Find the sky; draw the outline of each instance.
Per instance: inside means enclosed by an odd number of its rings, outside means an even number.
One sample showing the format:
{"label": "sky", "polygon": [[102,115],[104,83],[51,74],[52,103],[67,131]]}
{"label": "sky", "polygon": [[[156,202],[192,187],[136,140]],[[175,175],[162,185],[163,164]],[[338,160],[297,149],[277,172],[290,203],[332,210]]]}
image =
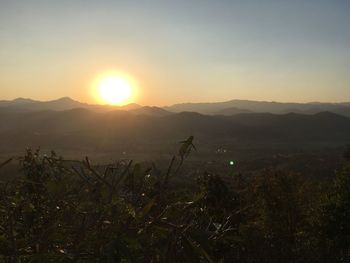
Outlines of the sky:
{"label": "sky", "polygon": [[83,102],[96,103],[97,99],[91,91],[94,82],[99,75],[112,71],[123,72],[133,79],[138,91],[134,102],[145,105],[168,105],[181,102],[209,102],[242,99],[292,102],[326,101],[331,102],[350,101],[350,1],[344,0],[210,0],[178,0],[174,1],[160,0],[120,1],[94,0],[0,0],[0,100],[27,97],[40,100],[49,100],[67,96]]}

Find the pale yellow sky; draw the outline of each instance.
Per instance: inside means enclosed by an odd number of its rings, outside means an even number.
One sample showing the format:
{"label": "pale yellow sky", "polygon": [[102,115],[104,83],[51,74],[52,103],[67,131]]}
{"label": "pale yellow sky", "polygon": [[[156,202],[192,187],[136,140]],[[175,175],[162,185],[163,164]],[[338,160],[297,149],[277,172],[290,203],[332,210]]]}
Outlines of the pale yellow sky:
{"label": "pale yellow sky", "polygon": [[138,84],[139,94],[134,102],[145,105],[167,105],[182,102],[204,102],[240,99],[297,102],[320,101],[350,101],[350,28],[349,3],[338,1],[318,1],[317,4],[287,1],[283,4],[270,0],[261,5],[259,1],[200,1],[176,1],[176,3],[153,0],[147,4],[143,1],[128,2],[122,1],[69,1],[45,2],[29,0],[0,2],[0,100],[27,97],[40,100],[50,100],[68,96],[80,101],[92,103],[99,101],[91,95],[91,85],[98,75],[111,69],[128,73]]}

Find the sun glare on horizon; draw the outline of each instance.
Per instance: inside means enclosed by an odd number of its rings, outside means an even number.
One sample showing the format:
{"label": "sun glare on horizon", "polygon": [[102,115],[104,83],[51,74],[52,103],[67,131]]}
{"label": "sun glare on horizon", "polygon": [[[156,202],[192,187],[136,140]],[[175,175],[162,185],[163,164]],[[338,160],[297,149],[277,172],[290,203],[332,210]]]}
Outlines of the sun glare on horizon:
{"label": "sun glare on horizon", "polygon": [[131,99],[133,95],[133,90],[130,81],[126,78],[119,76],[107,76],[102,78],[98,82],[98,94],[100,98],[101,102],[106,103],[112,105],[122,105],[128,103]]}

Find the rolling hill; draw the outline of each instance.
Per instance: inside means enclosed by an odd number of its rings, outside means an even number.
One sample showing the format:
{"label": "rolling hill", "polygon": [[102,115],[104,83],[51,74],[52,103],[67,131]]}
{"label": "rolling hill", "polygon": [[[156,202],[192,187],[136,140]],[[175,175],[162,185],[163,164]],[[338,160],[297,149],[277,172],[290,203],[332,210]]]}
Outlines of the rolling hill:
{"label": "rolling hill", "polygon": [[26,111],[34,111],[51,110],[58,111],[69,110],[78,108],[82,108],[91,110],[96,111],[108,111],[117,109],[122,110],[131,110],[136,109],[142,107],[139,105],[134,103],[119,107],[118,106],[100,105],[96,105],[84,103],[79,102],[68,97],[64,97],[56,100],[48,101],[38,101],[30,99],[18,98],[14,100],[8,101],[0,101],[0,110]]}
{"label": "rolling hill", "polygon": [[[251,113],[238,114],[231,116],[213,116],[190,112],[185,112],[174,114],[156,110],[159,114],[136,114],[132,111],[118,110],[103,112],[98,112],[81,108],[64,111],[50,111],[24,112],[0,111],[0,122],[5,124],[0,126],[0,135],[1,153],[22,150],[27,147],[43,147],[47,149],[55,149],[74,150],[82,152],[89,151],[96,151],[105,152],[131,148],[137,151],[146,152],[167,147],[171,144],[176,144],[181,139],[194,135],[197,141],[214,146],[219,145],[276,143],[299,145],[306,143],[316,143],[345,144],[350,142],[350,118],[329,112],[325,112],[312,115],[289,113],[289,114]],[[143,110],[155,110],[147,108]]]}
{"label": "rolling hill", "polygon": [[350,117],[350,102],[340,103],[320,103],[316,102],[306,103],[287,103],[260,101],[238,100],[232,100],[224,102],[208,103],[187,103],[177,104],[170,106],[162,107],[142,106],[134,103],[123,106],[98,105],[83,103],[79,102],[68,97],[64,97],[59,99],[50,101],[37,101],[30,99],[19,98],[11,101],[0,101],[0,110],[3,111],[9,110],[14,111],[33,111],[52,110],[56,111],[69,110],[77,108],[81,108],[99,112],[105,112],[117,110],[124,110],[133,112],[135,114],[142,114],[160,116],[168,115],[172,113],[187,112],[195,112],[208,115],[222,115],[229,116],[244,113],[272,113],[277,114],[296,113],[313,115],[314,114],[326,111],[349,117]]}
{"label": "rolling hill", "polygon": [[173,112],[192,111],[204,114],[216,114],[229,115],[246,112],[267,113],[283,114],[291,112],[305,114],[315,114],[321,112],[328,111],[350,117],[350,103],[319,103],[315,102],[309,103],[288,103],[274,102],[260,101],[238,100],[229,100],[231,101],[212,103],[186,103],[171,105],[173,106],[164,107],[165,109]]}

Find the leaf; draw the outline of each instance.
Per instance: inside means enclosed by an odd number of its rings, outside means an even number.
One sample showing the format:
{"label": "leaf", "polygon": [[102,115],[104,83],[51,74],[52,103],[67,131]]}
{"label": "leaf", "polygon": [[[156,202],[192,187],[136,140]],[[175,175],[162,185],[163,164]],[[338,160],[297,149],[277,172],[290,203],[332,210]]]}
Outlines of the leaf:
{"label": "leaf", "polygon": [[182,145],[179,150],[179,156],[180,156],[182,160],[189,155],[190,152],[192,148],[196,150],[196,148],[193,143],[194,137],[195,136],[190,136],[187,140],[183,141],[181,141]]}
{"label": "leaf", "polygon": [[9,159],[4,162],[0,164],[0,168],[1,168],[10,163],[13,159],[14,158],[11,158]]}
{"label": "leaf", "polygon": [[123,183],[127,177],[128,176],[128,172],[132,164],[132,161],[130,161],[123,171],[119,176],[118,180],[115,182],[114,187],[116,191],[117,191],[122,187]]}
{"label": "leaf", "polygon": [[136,262],[136,260],[131,252],[129,247],[124,237],[118,237],[120,238],[116,238],[108,243],[105,248],[103,252],[104,256],[105,256],[106,262],[112,262],[110,263],[119,262]]}
{"label": "leaf", "polygon": [[153,199],[149,200],[151,201],[147,203],[142,209],[139,214],[139,220],[144,219],[146,216],[150,211],[154,205],[156,200],[154,197]]}
{"label": "leaf", "polygon": [[194,250],[197,254],[203,256],[208,262],[213,263],[215,262],[210,258],[210,257],[206,251],[199,245],[196,244],[191,238],[187,237],[184,238],[184,239]]}
{"label": "leaf", "polygon": [[217,223],[213,223],[213,224],[216,229],[216,231],[219,231],[221,229],[222,225],[223,224]]}

